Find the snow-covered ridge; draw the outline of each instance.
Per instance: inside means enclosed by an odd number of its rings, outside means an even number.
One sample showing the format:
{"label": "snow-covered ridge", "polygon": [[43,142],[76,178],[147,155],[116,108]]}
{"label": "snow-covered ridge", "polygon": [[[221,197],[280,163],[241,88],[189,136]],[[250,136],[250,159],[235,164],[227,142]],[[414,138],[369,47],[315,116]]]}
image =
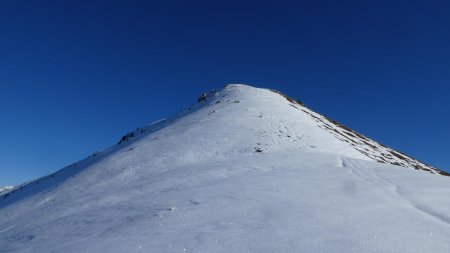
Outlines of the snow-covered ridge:
{"label": "snow-covered ridge", "polygon": [[[345,142],[352,146],[356,151],[373,160],[382,163],[386,163],[403,167],[416,169],[442,175],[449,176],[449,173],[437,169],[432,166],[419,161],[409,156],[370,139],[359,133],[345,126],[334,120],[328,118],[305,107],[303,103],[284,94],[276,90],[255,88],[251,86],[243,84],[227,84],[223,90],[219,92],[215,90],[200,95],[197,105],[192,105],[178,114],[172,116],[172,120],[185,114],[198,109],[202,106],[208,105],[209,106],[223,102],[230,102],[230,94],[234,94],[235,100],[231,101],[233,103],[239,103],[241,99],[246,99],[253,96],[257,99],[262,99],[257,95],[263,91],[270,91],[283,97],[288,101],[288,105],[310,116],[313,120],[317,122],[317,126],[324,129],[341,141]],[[165,126],[170,120],[165,119],[156,122],[146,127],[139,128],[123,136],[119,142],[119,144],[135,138],[141,135],[150,133]],[[258,152],[262,152],[263,148],[259,147],[254,147]],[[220,95],[228,99],[220,99]]]}
{"label": "snow-covered ridge", "polygon": [[[275,150],[287,148],[315,152],[336,153],[361,159],[368,159],[359,152],[353,149],[350,145],[324,133],[310,117],[305,114],[293,110],[289,103],[294,100],[287,101],[284,97],[267,89],[263,89],[241,84],[229,84],[219,91],[214,90],[200,95],[196,103],[158,124],[136,129],[121,138],[119,145],[131,140],[135,140],[168,126],[175,122],[182,122],[189,118],[189,125],[192,131],[196,131],[198,136],[202,137],[204,129],[216,129],[221,131],[212,131],[208,138],[203,140],[206,147],[215,142],[214,146],[222,152],[227,151],[227,147],[217,141],[223,138],[230,140],[228,152],[268,152]],[[207,154],[212,152],[210,148],[201,151]]]}
{"label": "snow-covered ridge", "polygon": [[403,167],[416,169],[447,176],[450,176],[450,174],[444,171],[438,170],[438,169],[417,160],[409,156],[370,139],[359,133],[349,128],[334,120],[330,119],[307,108],[301,103],[277,91],[273,90],[275,92],[285,97],[289,101],[291,106],[311,116],[318,124],[318,126],[326,130],[337,138],[352,145],[355,149],[375,161],[382,163],[386,163]]}

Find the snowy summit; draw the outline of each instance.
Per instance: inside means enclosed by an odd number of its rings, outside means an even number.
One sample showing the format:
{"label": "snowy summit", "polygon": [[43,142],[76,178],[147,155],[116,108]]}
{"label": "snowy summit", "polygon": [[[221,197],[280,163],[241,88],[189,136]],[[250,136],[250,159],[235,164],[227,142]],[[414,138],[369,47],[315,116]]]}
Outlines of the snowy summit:
{"label": "snowy summit", "polygon": [[221,90],[202,94],[196,103],[177,114],[126,134],[112,147],[53,173],[0,194],[0,252],[283,252],[450,252],[450,179],[446,173],[378,143],[352,130],[309,109],[299,102],[275,91],[243,85],[231,84]]}

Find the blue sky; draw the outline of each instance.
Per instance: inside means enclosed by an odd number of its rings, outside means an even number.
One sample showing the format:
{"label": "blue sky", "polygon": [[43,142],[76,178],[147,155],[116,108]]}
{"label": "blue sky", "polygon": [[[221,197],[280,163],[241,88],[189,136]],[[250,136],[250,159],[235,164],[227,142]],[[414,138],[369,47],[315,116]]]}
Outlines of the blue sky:
{"label": "blue sky", "polygon": [[442,169],[450,169],[449,143],[450,139],[449,95],[450,89],[450,2],[446,1],[132,1],[2,1],[0,12],[0,185],[20,183],[46,174],[114,144],[126,132],[169,115],[194,102],[200,93],[231,83],[242,83],[277,89],[305,102],[310,108],[337,120],[374,139]]}

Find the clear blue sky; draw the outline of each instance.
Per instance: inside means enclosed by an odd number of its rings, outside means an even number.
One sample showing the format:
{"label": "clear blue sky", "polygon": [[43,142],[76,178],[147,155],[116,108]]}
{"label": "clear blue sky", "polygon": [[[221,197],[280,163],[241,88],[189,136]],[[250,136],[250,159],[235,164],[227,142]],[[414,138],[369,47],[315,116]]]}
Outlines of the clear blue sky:
{"label": "clear blue sky", "polygon": [[200,93],[230,83],[244,83],[277,89],[302,100],[312,109],[338,120],[372,138],[442,169],[450,169],[450,106],[450,1],[298,1],[203,1],[2,1],[0,8],[0,184],[15,184],[47,174],[117,142],[127,131],[167,116],[194,102]]}

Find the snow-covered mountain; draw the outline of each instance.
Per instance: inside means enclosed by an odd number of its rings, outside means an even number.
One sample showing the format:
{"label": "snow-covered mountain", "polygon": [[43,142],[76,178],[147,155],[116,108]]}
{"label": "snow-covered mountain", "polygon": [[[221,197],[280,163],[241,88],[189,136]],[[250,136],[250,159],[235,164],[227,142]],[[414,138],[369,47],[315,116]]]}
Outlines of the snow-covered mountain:
{"label": "snow-covered mountain", "polygon": [[171,117],[133,131],[122,137],[118,144],[50,175],[20,186],[0,196],[0,252],[285,252],[450,252],[450,179],[446,173],[382,145],[305,107],[300,103],[278,92],[241,85],[228,85],[222,90],[203,94],[196,104]]}

